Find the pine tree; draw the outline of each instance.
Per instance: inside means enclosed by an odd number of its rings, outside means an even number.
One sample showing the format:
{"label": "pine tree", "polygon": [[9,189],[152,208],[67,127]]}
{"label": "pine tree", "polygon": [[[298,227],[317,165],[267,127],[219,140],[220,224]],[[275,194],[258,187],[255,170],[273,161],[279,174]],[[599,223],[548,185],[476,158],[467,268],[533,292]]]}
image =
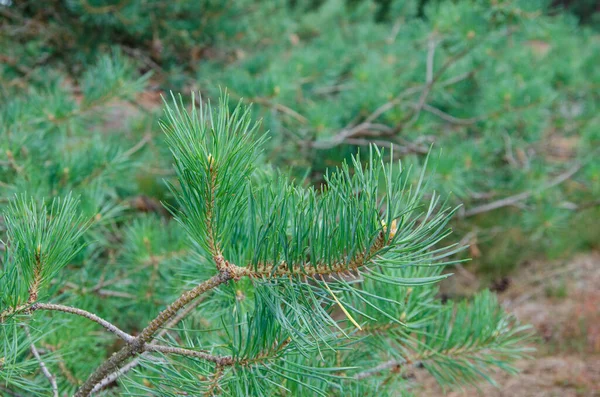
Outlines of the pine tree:
{"label": "pine tree", "polygon": [[[14,196],[5,208],[6,250],[0,271],[0,290],[2,346],[0,366],[1,387],[14,392],[41,395],[71,393],[81,397],[95,393],[172,396],[181,395],[393,395],[409,388],[404,374],[423,366],[443,385],[460,385],[491,379],[494,369],[512,371],[511,362],[526,355],[527,329],[502,310],[493,294],[484,291],[465,303],[442,303],[437,295],[437,283],[450,275],[443,268],[454,263],[453,255],[462,247],[444,243],[450,232],[448,222],[456,210],[448,207],[436,193],[430,193],[423,172],[413,185],[407,169],[374,146],[326,175],[322,189],[304,186],[265,164],[262,152],[266,139],[243,104],[231,108],[225,96],[216,108],[192,97],[192,111],[188,111],[181,97],[172,97],[161,123],[177,173],[169,188],[176,199],[169,207],[175,221],[166,224],[153,216],[116,219],[111,227],[123,230],[118,241],[120,266],[103,265],[94,237],[107,235],[84,210],[87,204],[68,193],[49,202],[32,193]],[[137,294],[120,307],[98,293],[108,286],[121,286]]]}

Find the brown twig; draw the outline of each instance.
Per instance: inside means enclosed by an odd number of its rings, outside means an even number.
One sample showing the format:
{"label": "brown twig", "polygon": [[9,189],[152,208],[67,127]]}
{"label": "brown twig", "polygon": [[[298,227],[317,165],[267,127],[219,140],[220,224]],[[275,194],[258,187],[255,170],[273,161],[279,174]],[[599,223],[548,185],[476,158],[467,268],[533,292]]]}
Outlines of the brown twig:
{"label": "brown twig", "polygon": [[150,133],[148,133],[143,136],[141,140],[129,149],[127,151],[123,152],[122,157],[127,158],[131,156],[143,148],[147,143],[151,142],[153,137]]}
{"label": "brown twig", "polygon": [[540,189],[527,191],[511,196],[472,208],[465,211],[460,215],[464,218],[469,217],[504,207],[514,205],[522,201],[527,199],[533,195],[561,184],[569,179],[581,169],[582,165],[583,164],[577,163],[565,172],[559,175],[548,183],[541,187]]}
{"label": "brown twig", "polygon": [[362,253],[358,254],[349,261],[340,261],[336,263],[317,263],[291,266],[287,263],[283,261],[275,265],[271,263],[259,263],[254,266],[240,268],[239,274],[245,276],[252,278],[287,277],[297,275],[312,277],[319,277],[355,271],[367,264],[376,253],[384,247],[385,243],[385,237],[384,233],[380,233],[378,237],[369,249]]}
{"label": "brown twig", "polygon": [[[415,94],[424,89],[425,85],[420,85],[413,87],[407,88],[391,100],[380,106],[376,109],[360,123],[356,124],[352,123],[344,128],[327,141],[316,141],[311,143],[311,146],[320,149],[329,149],[340,145],[358,137],[369,136],[379,137],[384,136],[390,136],[396,134],[396,129],[386,126],[388,128],[373,133],[372,124],[376,119],[402,102],[402,100]],[[455,76],[438,84],[442,87],[446,87],[455,84],[468,78],[473,75],[474,71],[471,71]]]}
{"label": "brown twig", "polygon": [[113,372],[108,375],[94,386],[90,393],[90,394],[94,394],[103,389],[110,384],[115,381],[121,376],[128,372],[139,364],[141,360],[141,356],[142,357],[149,353],[146,352],[139,356],[138,356],[128,363],[122,367],[117,369]]}
{"label": "brown twig", "polygon": [[296,120],[302,124],[308,124],[308,119],[296,111],[284,105],[279,103],[275,103],[270,100],[266,98],[258,97],[254,97],[248,100],[252,102],[275,109],[275,110],[288,115]]}

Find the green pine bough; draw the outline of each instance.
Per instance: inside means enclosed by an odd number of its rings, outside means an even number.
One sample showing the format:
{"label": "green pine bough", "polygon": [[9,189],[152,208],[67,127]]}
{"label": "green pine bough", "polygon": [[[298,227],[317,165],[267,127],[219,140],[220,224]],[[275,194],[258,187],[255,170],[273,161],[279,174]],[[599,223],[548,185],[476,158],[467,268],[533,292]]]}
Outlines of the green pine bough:
{"label": "green pine bough", "polygon": [[[91,243],[85,235],[94,231],[93,221],[81,215],[80,203],[69,194],[48,204],[23,195],[14,197],[5,210],[6,248],[0,272],[0,329],[3,335],[0,353],[0,389],[42,395],[69,393],[79,396],[110,394],[177,396],[182,395],[397,395],[398,391],[411,391],[406,374],[424,368],[445,387],[491,380],[495,369],[513,372],[512,362],[527,355],[528,329],[502,310],[493,294],[484,291],[465,303],[442,303],[437,296],[436,284],[448,276],[443,267],[452,264],[460,246],[444,244],[453,210],[446,208],[437,194],[424,195],[427,182],[422,174],[414,184],[401,165],[372,146],[365,159],[359,156],[326,175],[324,188],[305,187],[261,163],[261,152],[265,139],[242,104],[231,110],[225,96],[217,108],[202,104],[188,112],[180,96],[167,105],[162,125],[174,162],[177,180],[169,186],[177,201],[170,208],[176,224],[152,228],[152,221],[134,223],[120,241],[130,253],[148,252],[150,261],[112,281],[101,278],[100,287],[116,284],[127,276],[139,283],[162,280],[135,303],[160,297],[162,310],[142,324],[128,324],[129,333],[122,329],[129,322],[104,300],[93,311],[56,302],[66,300],[62,275],[90,271],[72,266]],[[69,341],[85,351],[105,342],[109,354],[90,360],[99,363],[82,378],[77,377],[86,360],[71,360],[52,341],[56,333],[73,327],[63,318],[79,320],[83,331]],[[159,246],[173,244],[173,226],[191,243],[185,265],[178,261],[179,274],[161,273],[160,263],[181,254],[152,254]],[[89,296],[103,289],[93,288],[70,300],[92,308]],[[99,333],[98,324],[118,342]],[[177,288],[163,280],[179,280]]]}

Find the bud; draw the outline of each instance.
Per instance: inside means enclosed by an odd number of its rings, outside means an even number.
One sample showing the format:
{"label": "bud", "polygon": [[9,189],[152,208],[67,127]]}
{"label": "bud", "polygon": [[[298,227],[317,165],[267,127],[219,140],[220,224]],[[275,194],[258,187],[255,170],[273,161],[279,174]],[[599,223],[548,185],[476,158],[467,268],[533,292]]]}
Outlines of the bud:
{"label": "bud", "polygon": [[[398,228],[397,224],[397,220],[394,219],[391,224],[391,226],[389,230],[390,235],[390,239],[394,237],[396,233]],[[384,219],[380,222],[382,223],[383,230],[387,232],[388,231],[387,224]]]}
{"label": "bud", "polygon": [[240,290],[238,290],[240,289],[236,290],[236,298],[238,301],[242,301],[246,298],[245,297],[244,293]]}

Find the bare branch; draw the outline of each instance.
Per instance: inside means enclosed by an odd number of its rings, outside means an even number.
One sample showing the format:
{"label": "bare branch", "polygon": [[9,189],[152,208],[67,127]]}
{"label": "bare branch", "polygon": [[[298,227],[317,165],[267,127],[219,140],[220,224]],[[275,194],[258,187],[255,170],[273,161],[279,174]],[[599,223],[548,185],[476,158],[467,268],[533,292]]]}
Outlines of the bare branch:
{"label": "bare branch", "polygon": [[134,338],[134,337],[123,331],[111,323],[101,318],[94,314],[81,309],[68,306],[53,304],[41,303],[37,303],[31,306],[31,311],[41,310],[58,311],[77,315],[88,319],[97,323],[120,338],[127,342],[131,342]]}
{"label": "bare branch", "polygon": [[596,200],[594,200],[587,202],[582,203],[577,205],[575,205],[574,210],[579,211],[581,211],[593,208],[600,206],[600,199]]}
{"label": "bare branch", "polygon": [[54,397],[58,397],[58,389],[56,380],[55,376],[51,374],[46,365],[42,359],[38,351],[33,342],[28,326],[23,326],[23,327],[28,338],[30,339],[31,345],[30,344],[31,351],[34,356],[39,363],[41,370],[44,375],[49,381],[51,385],[53,394]]}
{"label": "bare branch", "polygon": [[422,92],[415,110],[413,115],[408,123],[411,126],[417,121],[424,106],[428,96],[432,89],[434,84],[440,76],[439,72],[435,79],[433,73],[433,68],[436,45],[437,44],[433,36],[428,40],[428,51],[426,63],[426,82],[425,87]]}
{"label": "bare branch", "polygon": [[122,154],[122,157],[126,158],[129,157],[134,154],[138,151],[140,150],[148,143],[152,140],[152,136],[150,133],[146,133],[141,140],[132,147]]}
{"label": "bare branch", "polygon": [[[428,83],[408,88],[402,92],[393,99],[380,106],[367,117],[363,122],[353,125],[352,123],[344,128],[327,141],[312,142],[310,146],[320,149],[326,149],[334,147],[344,143],[348,143],[348,140],[361,136],[366,136],[370,135],[379,137],[395,135],[402,126],[402,122],[395,128],[388,127],[386,131],[379,131],[375,134],[371,134],[372,122],[389,110],[400,104],[402,100],[426,89]],[[476,72],[473,70],[450,78],[440,83],[439,86],[446,87],[455,84],[468,78]],[[432,78],[431,85],[435,84],[436,80],[443,74],[448,67],[468,53],[468,51],[459,54],[444,64],[438,73]],[[433,66],[433,59],[431,63]]]}
{"label": "bare branch", "polygon": [[431,85],[433,81],[433,68],[436,45],[435,39],[432,36],[428,42],[428,53],[426,63],[426,81],[427,85]]}
{"label": "bare branch", "polygon": [[440,110],[428,104],[423,104],[422,109],[437,116],[446,121],[453,124],[462,125],[469,125],[473,124],[482,119],[481,117],[475,117],[464,119],[455,117]]}
{"label": "bare branch", "polygon": [[396,370],[400,369],[403,365],[410,364],[406,361],[402,360],[391,359],[391,360],[385,362],[377,366],[367,370],[357,373],[353,378],[357,380],[361,380],[378,374],[384,371],[391,370]]}
{"label": "bare branch", "polygon": [[123,366],[123,367],[110,374],[103,379],[97,384],[93,388],[89,394],[93,394],[103,389],[110,384],[115,381],[121,376],[128,372],[135,367],[140,363],[142,357],[148,353],[144,353]]}
{"label": "bare branch", "polygon": [[461,215],[464,217],[469,217],[494,210],[500,208],[517,204],[521,201],[526,200],[534,194],[554,187],[564,182],[569,179],[580,170],[582,166],[580,163],[576,163],[575,165],[565,172],[561,174],[539,189],[535,190],[527,191],[482,205],[473,208],[465,211]]}
{"label": "bare branch", "polygon": [[386,39],[386,44],[391,44],[395,41],[400,29],[404,23],[404,22],[403,18],[398,18],[395,22],[392,28],[392,30],[390,34]]}
{"label": "bare branch", "polygon": [[279,103],[275,103],[268,99],[260,97],[254,97],[250,99],[250,102],[254,102],[265,106],[270,107],[281,113],[287,114],[302,124],[308,124],[308,119],[294,110],[286,106]]}
{"label": "bare branch", "polygon": [[230,266],[232,267],[226,267],[216,275],[198,285],[194,288],[184,293],[168,307],[164,310],[142,331],[138,337],[142,341],[147,342],[165,323],[176,315],[179,310],[202,294],[217,287],[222,284],[227,282],[232,279],[239,277],[238,273],[240,268]]}

